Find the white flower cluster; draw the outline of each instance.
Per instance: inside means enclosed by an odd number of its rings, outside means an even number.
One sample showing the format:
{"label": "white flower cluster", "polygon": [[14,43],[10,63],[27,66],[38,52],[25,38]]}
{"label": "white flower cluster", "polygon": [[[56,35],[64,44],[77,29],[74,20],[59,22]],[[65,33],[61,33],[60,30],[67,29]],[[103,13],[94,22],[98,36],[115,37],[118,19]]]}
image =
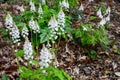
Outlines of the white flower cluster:
{"label": "white flower cluster", "polygon": [[[51,35],[50,35],[49,39],[55,39],[55,41],[58,37],[57,34],[59,27],[58,28],[58,23],[54,15],[53,15],[50,20],[48,24],[50,31]],[[53,43],[54,43],[54,42],[53,41]]]}
{"label": "white flower cluster", "polygon": [[11,30],[13,27],[14,22],[13,19],[10,14],[7,14],[5,21],[5,25],[8,30]]}
{"label": "white flower cluster", "polygon": [[26,26],[25,24],[22,30],[21,34],[24,38],[28,37],[29,33],[29,31]]}
{"label": "white flower cluster", "polygon": [[46,1],[45,0],[41,0],[42,5],[45,5],[46,3]]}
{"label": "white flower cluster", "polygon": [[41,5],[42,4],[39,4],[38,13],[39,13],[39,17],[42,18],[43,11]]}
{"label": "white flower cluster", "polygon": [[82,3],[81,4],[79,8],[80,11],[84,11],[84,7]]}
{"label": "white flower cluster", "polygon": [[35,22],[33,19],[33,16],[29,22],[29,26],[33,31],[35,33],[40,33],[40,29],[38,24],[36,20]]}
{"label": "white flower cluster", "polygon": [[9,33],[12,39],[13,43],[16,43],[20,41],[20,35],[18,27],[16,26],[10,14],[9,13],[6,17],[5,22],[6,27],[9,31]]}
{"label": "white flower cluster", "polygon": [[31,1],[33,0],[31,0],[29,4],[30,6],[30,10],[31,12],[35,12],[36,11],[35,4]]}
{"label": "white flower cluster", "polygon": [[64,1],[60,2],[60,7],[64,7],[67,11],[69,9],[69,5],[68,0],[62,0]]}
{"label": "white flower cluster", "polygon": [[89,0],[89,2],[95,1],[93,0]]}
{"label": "white flower cluster", "polygon": [[61,8],[58,14],[58,23],[59,29],[63,32],[64,32],[65,22],[65,15],[62,9],[63,8]]}
{"label": "white flower cluster", "polygon": [[20,33],[18,27],[14,24],[12,29],[11,30],[9,34],[10,34],[12,39],[13,43],[16,43],[20,41]]}
{"label": "white flower cluster", "polygon": [[26,38],[24,45],[23,44],[24,56],[25,60],[32,59],[33,59],[33,54],[32,56],[33,52],[32,45],[30,41],[29,41],[27,37]]}
{"label": "white flower cluster", "polygon": [[[100,19],[101,17],[101,22],[100,20],[99,25],[104,26],[108,20],[109,22],[110,20],[110,11],[111,13],[110,7],[108,7],[105,14],[103,15],[102,16],[101,8],[97,11],[97,15]],[[104,17],[105,15],[106,17]],[[107,15],[108,16],[106,16],[106,15]]]}
{"label": "white flower cluster", "polygon": [[49,65],[52,61],[54,58],[54,57],[50,52],[45,46],[44,44],[43,47],[40,53],[40,67],[42,68],[46,67],[45,68],[49,67]]}
{"label": "white flower cluster", "polygon": [[20,6],[17,6],[17,9],[21,11],[19,12],[24,12],[25,10],[23,6],[24,5]]}

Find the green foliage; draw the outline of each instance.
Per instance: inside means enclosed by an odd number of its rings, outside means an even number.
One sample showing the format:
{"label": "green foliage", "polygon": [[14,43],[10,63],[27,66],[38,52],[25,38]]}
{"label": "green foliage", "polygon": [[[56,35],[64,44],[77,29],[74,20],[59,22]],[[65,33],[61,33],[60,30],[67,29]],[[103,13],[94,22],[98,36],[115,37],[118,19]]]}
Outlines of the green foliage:
{"label": "green foliage", "polygon": [[[108,37],[107,36],[107,32],[104,27],[105,26],[100,26],[100,27],[95,29],[93,24],[89,24],[85,23],[87,24],[83,24],[79,27],[81,28],[75,29],[73,31],[73,35],[75,39],[76,39],[80,38],[80,42],[81,41],[83,46],[88,45],[93,45],[93,46],[99,43],[103,43],[104,45],[108,45],[109,43]],[[84,30],[85,27],[86,30]]]}
{"label": "green foliage", "polygon": [[6,73],[5,72],[2,76],[2,80],[9,80]]}
{"label": "green foliage", "polygon": [[5,28],[1,28],[3,29],[0,29],[0,31],[3,35],[7,35],[8,33]]}
{"label": "green foliage", "polygon": [[16,58],[17,57],[23,57],[24,53],[24,50],[21,50],[15,53]]}
{"label": "green foliage", "polygon": [[34,79],[41,80],[71,80],[70,76],[62,70],[61,70],[57,68],[51,67],[40,69],[33,69],[27,68],[23,66],[22,65],[19,69],[21,74],[20,73],[20,77],[21,79],[34,80]]}
{"label": "green foliage", "polygon": [[94,50],[88,50],[87,49],[86,54],[90,56],[90,58],[94,60],[97,56],[97,52]]}

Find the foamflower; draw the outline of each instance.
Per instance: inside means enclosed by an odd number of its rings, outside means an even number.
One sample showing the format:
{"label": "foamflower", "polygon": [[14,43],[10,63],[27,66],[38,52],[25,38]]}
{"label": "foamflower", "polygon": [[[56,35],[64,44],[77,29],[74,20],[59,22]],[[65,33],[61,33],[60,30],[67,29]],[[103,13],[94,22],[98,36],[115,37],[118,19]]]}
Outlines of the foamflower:
{"label": "foamflower", "polygon": [[26,38],[25,42],[23,46],[24,54],[24,59],[26,60],[33,59],[33,51],[31,42],[29,41],[27,37]]}
{"label": "foamflower", "polygon": [[83,27],[83,31],[87,31],[87,29],[84,25]]}
{"label": "foamflower", "polygon": [[40,57],[40,66],[41,68],[45,68],[49,67],[50,64],[54,58],[54,57],[50,52],[45,46],[44,44],[42,50],[41,48]]}
{"label": "foamflower", "polygon": [[84,7],[82,3],[81,2],[81,6],[79,8],[80,11],[84,11]]}
{"label": "foamflower", "polygon": [[11,27],[11,30],[9,34],[10,34],[12,39],[13,43],[16,43],[20,41],[20,33],[18,28],[15,24],[14,22],[13,27],[12,29]]}
{"label": "foamflower", "polygon": [[102,19],[103,17],[101,10],[101,7],[97,12],[97,16]]}
{"label": "foamflower", "polygon": [[54,29],[57,31],[58,31],[58,23],[55,17],[55,15],[53,15],[50,20],[48,24],[49,28]]}
{"label": "foamflower", "polygon": [[69,9],[69,5],[68,0],[62,0],[64,1],[60,2],[60,6],[66,8],[64,9]]}
{"label": "foamflower", "polygon": [[[50,40],[56,40],[58,38],[57,34],[59,27],[58,28],[58,23],[54,15],[53,15],[50,20],[48,24],[50,30],[50,34],[51,34],[49,37]],[[54,41],[53,42],[54,44]]]}
{"label": "foamflower", "polygon": [[30,10],[31,12],[35,12],[36,10],[35,5],[31,0],[30,3]]}
{"label": "foamflower", "polygon": [[110,21],[110,15],[109,13],[105,19],[107,20],[105,21]]}
{"label": "foamflower", "polygon": [[107,19],[103,18],[102,19],[99,24],[99,25],[104,26],[106,24],[106,20]]}
{"label": "foamflower", "polygon": [[28,37],[29,33],[29,31],[26,26],[25,24],[22,30],[21,34],[24,38]]}
{"label": "foamflower", "polygon": [[24,12],[25,10],[23,6],[22,4],[22,6],[18,6],[17,9],[21,11],[19,12]]}
{"label": "foamflower", "polygon": [[89,0],[89,2],[95,1],[93,0]]}
{"label": "foamflower", "polygon": [[42,18],[43,10],[41,6],[41,4],[39,4],[38,13],[39,13],[39,17]]}
{"label": "foamflower", "polygon": [[110,7],[108,7],[105,14],[110,14],[111,10]]}
{"label": "foamflower", "polygon": [[58,14],[58,23],[59,27],[62,32],[64,31],[65,23],[65,15],[62,9],[63,8],[61,8]]}
{"label": "foamflower", "polygon": [[11,30],[13,27],[14,22],[12,16],[8,13],[5,19],[5,25],[8,30]]}
{"label": "foamflower", "polygon": [[45,0],[41,0],[42,5],[45,5],[46,3],[46,1]]}
{"label": "foamflower", "polygon": [[40,29],[38,24],[36,20],[35,22],[33,19],[33,16],[29,22],[29,26],[33,31],[35,33],[40,33]]}

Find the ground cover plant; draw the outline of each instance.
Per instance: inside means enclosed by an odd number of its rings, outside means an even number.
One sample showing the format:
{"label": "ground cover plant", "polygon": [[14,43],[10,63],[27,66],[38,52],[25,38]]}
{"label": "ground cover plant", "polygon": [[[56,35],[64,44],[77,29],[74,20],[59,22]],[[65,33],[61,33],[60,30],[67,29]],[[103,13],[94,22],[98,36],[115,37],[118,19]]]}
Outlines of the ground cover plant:
{"label": "ground cover plant", "polygon": [[[98,4],[94,4],[97,0],[96,1],[92,0],[85,1],[79,0],[24,0],[19,3],[17,3],[16,0],[12,1],[8,0],[6,3],[10,5],[13,4],[18,4],[13,7],[14,9],[7,12],[7,8],[3,7],[1,9],[7,14],[3,16],[3,22],[4,26],[5,27],[0,30],[1,34],[6,37],[1,38],[5,41],[9,42],[5,45],[9,44],[11,47],[10,51],[14,54],[15,60],[15,65],[12,67],[15,67],[17,73],[14,73],[16,77],[11,77],[11,75],[7,75],[7,71],[9,72],[9,67],[6,71],[6,72],[2,72],[1,77],[2,80],[7,80],[11,79],[20,80],[88,80],[92,78],[88,77],[83,77],[85,76],[78,77],[80,69],[79,71],[78,66],[82,63],[86,64],[86,62],[95,61],[93,60],[99,59],[101,54],[105,54],[108,58],[114,55],[109,53],[113,52],[111,51],[110,47],[112,47],[114,53],[120,54],[120,51],[118,47],[114,45],[115,40],[110,40],[109,37],[108,29],[110,29],[111,25],[110,21],[111,13],[111,7],[107,2],[101,1],[97,1],[99,2]],[[71,65],[75,66],[73,70],[69,74],[69,70],[65,69],[69,69]],[[110,73],[107,69],[102,74],[106,76]],[[88,74],[89,70],[91,70],[91,68],[84,69],[84,73]],[[119,76],[120,72],[119,71],[115,71],[115,76]],[[113,65],[115,69],[116,68],[115,63],[111,65]],[[76,51],[70,51],[72,50],[71,46]],[[13,11],[15,9],[17,12]],[[110,63],[109,61],[105,63]],[[5,2],[4,0],[1,2]],[[66,68],[63,67],[68,67]]]}

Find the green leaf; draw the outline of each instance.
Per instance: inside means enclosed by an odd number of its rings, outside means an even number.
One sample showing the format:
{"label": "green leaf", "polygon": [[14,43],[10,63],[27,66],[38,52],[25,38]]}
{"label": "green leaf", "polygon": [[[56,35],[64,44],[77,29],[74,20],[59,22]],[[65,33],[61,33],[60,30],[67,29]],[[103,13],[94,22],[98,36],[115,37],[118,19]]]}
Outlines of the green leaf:
{"label": "green leaf", "polygon": [[39,62],[35,60],[29,60],[32,61],[33,64],[39,64]]}
{"label": "green leaf", "polygon": [[21,51],[16,52],[15,56],[18,57],[22,57],[24,54],[24,50],[19,50]]}
{"label": "green leaf", "polygon": [[2,28],[1,30],[0,28],[0,32],[4,35],[7,35],[9,33],[5,30],[7,29]]}
{"label": "green leaf", "polygon": [[2,80],[8,80],[7,74],[5,72],[2,76]]}
{"label": "green leaf", "polygon": [[98,17],[95,16],[90,16],[90,20],[94,20]]}

